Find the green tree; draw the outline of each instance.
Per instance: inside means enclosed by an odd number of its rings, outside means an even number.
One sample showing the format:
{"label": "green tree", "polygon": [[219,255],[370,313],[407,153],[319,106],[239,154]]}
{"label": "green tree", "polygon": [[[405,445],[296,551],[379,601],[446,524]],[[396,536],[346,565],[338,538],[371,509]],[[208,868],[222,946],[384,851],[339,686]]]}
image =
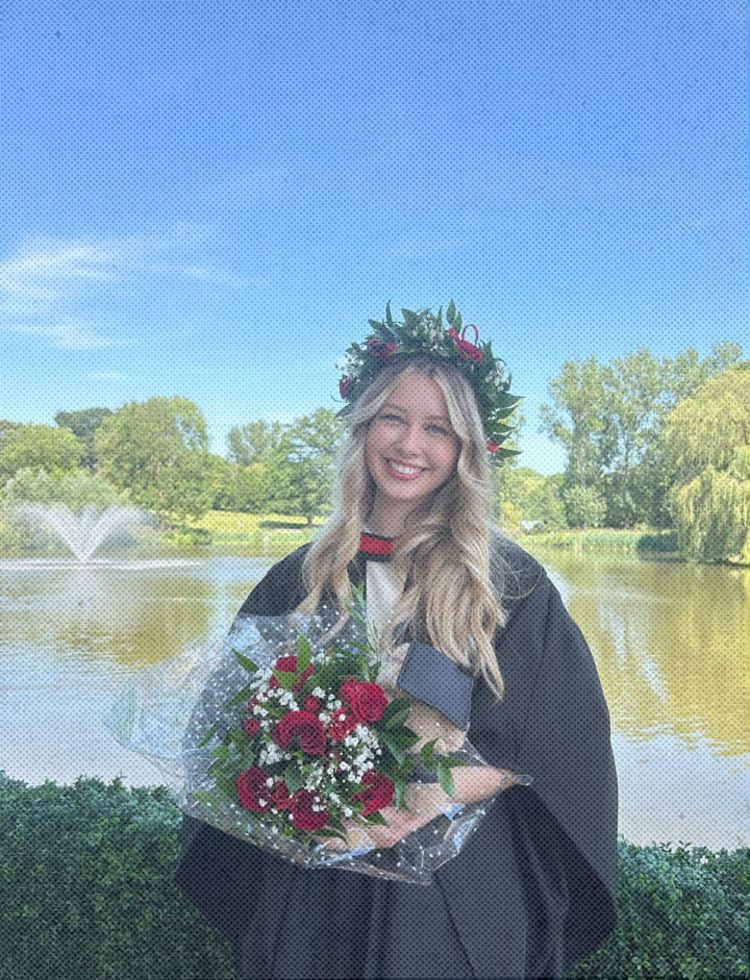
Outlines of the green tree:
{"label": "green tree", "polygon": [[54,418],[58,426],[68,429],[74,433],[83,444],[85,448],[81,461],[81,465],[90,470],[94,471],[96,462],[94,443],[95,432],[104,420],[113,414],[109,408],[96,407],[77,411],[58,411]]}
{"label": "green tree", "polygon": [[341,422],[331,409],[318,409],[311,415],[299,418],[286,430],[280,443],[274,466],[273,486],[270,501],[271,507],[284,514],[301,514],[310,525],[314,517],[325,513],[330,499],[335,460],[339,450],[342,432]]}
{"label": "green tree", "polygon": [[570,486],[562,490],[562,496],[565,508],[568,527],[576,528],[600,527],[604,522],[606,511],[606,502],[603,494],[593,486]]}
{"label": "green tree", "polygon": [[242,468],[248,467],[255,463],[266,462],[278,451],[282,437],[286,427],[279,422],[275,421],[269,423],[263,420],[256,420],[241,426],[232,427],[227,435],[228,455],[231,462]]}
{"label": "green tree", "polygon": [[566,522],[561,493],[563,479],[562,474],[546,476],[528,467],[509,465],[510,460],[503,465],[498,482],[498,495],[502,512],[501,525],[506,528],[518,525],[522,522],[537,523],[548,529],[563,527]]}
{"label": "green tree", "polygon": [[678,532],[679,548],[685,555],[705,560],[738,559],[750,564],[750,361],[731,367],[704,384],[690,397],[679,403],[668,417],[664,432],[665,453],[675,477],[675,483],[669,495]]}
{"label": "green tree", "polygon": [[44,470],[21,469],[3,487],[3,503],[9,507],[22,503],[63,503],[76,511],[88,504],[103,508],[116,504],[126,505],[131,502],[127,493],[114,487],[100,476],[81,469],[56,475],[51,474]]}
{"label": "green tree", "polygon": [[144,402],[129,402],[101,423],[95,434],[95,449],[98,462],[98,472],[116,486],[128,490],[133,500],[166,521],[201,517],[211,506],[211,471],[206,424],[198,407],[186,398],[176,397],[156,397]]}
{"label": "green tree", "polygon": [[235,467],[230,480],[226,482],[215,504],[217,509],[259,514],[269,511],[275,477],[274,467],[269,463],[256,462],[246,467]]}
{"label": "green tree", "polygon": [[44,470],[55,475],[77,469],[85,448],[72,432],[66,429],[57,429],[50,426],[31,424],[24,424],[14,430],[0,448],[0,481],[4,481],[22,469]]}
{"label": "green tree", "polygon": [[542,429],[563,446],[567,453],[566,486],[588,486],[597,483],[611,455],[611,433],[606,414],[603,409],[609,372],[594,356],[580,362],[568,361],[563,364],[558,375],[549,382],[549,393],[553,403],[541,406]]}
{"label": "green tree", "polygon": [[558,375],[548,384],[552,403],[541,408],[542,428],[566,448],[568,457],[565,475],[565,488],[581,487],[596,488],[606,502],[606,523],[610,526],[631,526],[636,523],[664,523],[666,515],[664,503],[670,480],[660,438],[666,417],[678,401],[687,397],[710,378],[736,361],[742,351],[737,344],[729,342],[716,346],[708,357],[702,359],[692,348],[680,353],[673,359],[657,360],[646,348],[601,365],[593,357],[581,362],[565,362]]}

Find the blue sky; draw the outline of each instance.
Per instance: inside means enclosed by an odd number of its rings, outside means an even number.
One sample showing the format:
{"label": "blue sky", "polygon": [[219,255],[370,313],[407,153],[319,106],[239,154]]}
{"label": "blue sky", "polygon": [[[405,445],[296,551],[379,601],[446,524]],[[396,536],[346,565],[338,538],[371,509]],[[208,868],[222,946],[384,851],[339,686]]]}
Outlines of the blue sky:
{"label": "blue sky", "polygon": [[563,468],[562,452],[536,430],[548,382],[567,358],[619,356],[646,347],[663,357],[692,346],[704,355],[721,339],[748,344],[745,10],[740,0],[431,0],[202,0],[80,0],[73,2],[5,0],[0,15],[0,418],[51,423],[55,412],[176,394],[195,400],[209,423],[213,451],[224,453],[227,428],[261,417],[288,419],[334,403],[341,354],[385,307],[436,307],[452,299],[505,359],[524,402],[523,462],[547,473]]}

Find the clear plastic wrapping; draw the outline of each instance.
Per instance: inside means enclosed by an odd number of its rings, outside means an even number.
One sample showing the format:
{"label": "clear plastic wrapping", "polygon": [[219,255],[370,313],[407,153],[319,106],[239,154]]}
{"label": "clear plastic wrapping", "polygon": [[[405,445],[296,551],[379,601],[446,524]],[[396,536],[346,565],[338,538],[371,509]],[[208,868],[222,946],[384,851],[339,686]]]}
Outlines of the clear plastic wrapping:
{"label": "clear plastic wrapping", "polygon": [[332,867],[427,885],[436,869],[459,853],[486,813],[496,794],[516,783],[529,784],[531,777],[489,767],[468,741],[465,733],[429,702],[404,695],[397,684],[410,650],[402,646],[382,665],[368,640],[365,620],[353,615],[333,638],[326,614],[304,617],[295,614],[279,617],[239,616],[226,639],[207,648],[194,649],[145,670],[127,686],[104,721],[123,745],[145,756],[160,769],[177,805],[187,814],[304,867]]}

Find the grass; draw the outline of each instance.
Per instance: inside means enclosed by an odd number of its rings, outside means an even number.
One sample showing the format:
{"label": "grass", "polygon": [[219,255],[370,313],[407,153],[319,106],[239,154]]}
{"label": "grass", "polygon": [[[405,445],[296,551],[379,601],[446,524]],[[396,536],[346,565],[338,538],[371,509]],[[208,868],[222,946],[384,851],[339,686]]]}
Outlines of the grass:
{"label": "grass", "polygon": [[646,552],[650,553],[675,554],[677,550],[676,532],[668,530],[648,530],[597,528],[569,529],[523,535],[518,539],[531,548],[537,546],[576,551],[584,550],[633,553]]}

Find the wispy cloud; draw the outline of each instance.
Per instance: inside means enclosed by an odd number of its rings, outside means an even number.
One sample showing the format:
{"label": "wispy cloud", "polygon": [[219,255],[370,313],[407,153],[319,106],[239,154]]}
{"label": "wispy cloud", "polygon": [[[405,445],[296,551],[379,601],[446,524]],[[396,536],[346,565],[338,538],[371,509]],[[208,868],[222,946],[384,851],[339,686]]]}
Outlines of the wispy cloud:
{"label": "wispy cloud", "polygon": [[119,348],[129,345],[128,341],[99,333],[86,322],[64,321],[45,322],[41,320],[34,322],[26,322],[14,321],[3,324],[3,330],[24,336],[48,339],[55,348],[79,351],[108,348]]}
{"label": "wispy cloud", "polygon": [[[119,290],[140,279],[165,278],[231,285],[241,284],[242,280],[210,265],[194,261],[194,251],[208,235],[202,228],[185,225],[169,231],[135,236],[64,239],[58,238],[30,237],[21,242],[15,251],[0,264],[0,313],[4,315],[0,328],[4,332],[49,339],[55,347],[80,350],[123,346],[127,343],[102,331],[102,311],[105,307],[99,298],[103,288]],[[71,306],[83,300],[97,300],[98,312],[95,322],[88,323],[78,314],[71,320]]]}

